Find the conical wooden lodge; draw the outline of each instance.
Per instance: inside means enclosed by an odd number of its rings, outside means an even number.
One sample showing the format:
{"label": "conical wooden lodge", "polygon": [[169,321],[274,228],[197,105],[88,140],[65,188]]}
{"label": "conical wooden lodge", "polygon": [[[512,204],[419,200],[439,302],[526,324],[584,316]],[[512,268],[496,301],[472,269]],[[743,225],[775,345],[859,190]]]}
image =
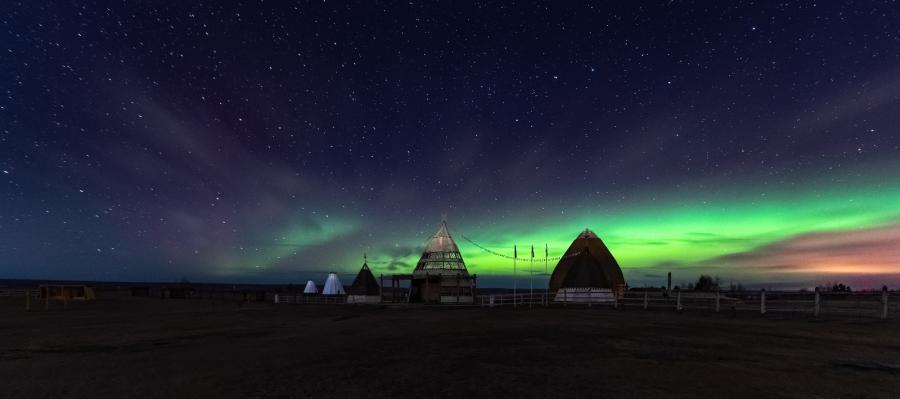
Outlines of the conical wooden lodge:
{"label": "conical wooden lodge", "polygon": [[411,286],[408,301],[441,304],[458,304],[474,302],[475,283],[476,276],[470,276],[458,247],[452,237],[445,221],[439,225],[437,230],[428,241],[411,277]]}
{"label": "conical wooden lodge", "polygon": [[592,231],[586,229],[577,236],[555,268],[549,282],[549,291],[558,302],[611,302],[624,293],[626,283],[622,271],[614,257],[600,238]]}

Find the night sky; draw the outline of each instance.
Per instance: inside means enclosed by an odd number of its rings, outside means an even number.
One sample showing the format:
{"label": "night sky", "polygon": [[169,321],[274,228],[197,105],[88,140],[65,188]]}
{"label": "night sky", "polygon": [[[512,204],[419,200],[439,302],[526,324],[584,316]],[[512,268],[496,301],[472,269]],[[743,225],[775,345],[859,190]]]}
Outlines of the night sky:
{"label": "night sky", "polygon": [[[366,252],[375,274],[411,271],[426,240],[445,216],[469,268],[492,285],[511,285],[512,262],[487,253],[462,237],[511,256],[513,245],[558,257],[581,230],[591,228],[608,244],[632,286],[661,285],[668,270],[682,283],[705,273],[747,285],[808,286],[836,279],[861,288],[900,284],[900,6],[894,1],[751,2],[631,1],[590,4],[563,2],[496,4],[458,2],[218,1],[198,5],[188,1],[92,2],[30,0],[0,4],[0,278],[299,283],[332,270],[353,276]],[[520,260],[519,275],[531,265]]]}

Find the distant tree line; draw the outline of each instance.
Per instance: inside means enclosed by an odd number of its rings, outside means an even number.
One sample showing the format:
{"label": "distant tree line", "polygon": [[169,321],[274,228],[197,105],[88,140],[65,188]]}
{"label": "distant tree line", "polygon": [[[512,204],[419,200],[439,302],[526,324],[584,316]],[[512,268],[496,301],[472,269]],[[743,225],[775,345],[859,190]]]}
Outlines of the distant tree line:
{"label": "distant tree line", "polygon": [[842,283],[836,282],[826,282],[826,283],[817,287],[819,291],[832,292],[852,292],[851,287]]}
{"label": "distant tree line", "polygon": [[[686,289],[689,290],[703,292],[713,292],[726,289],[720,277],[707,275],[700,275],[696,282],[687,284]],[[727,288],[728,291],[737,292],[745,291],[743,285],[739,283],[736,284],[732,282]]]}
{"label": "distant tree line", "polygon": [[[720,278],[717,276],[702,275],[693,283],[689,283],[686,287],[687,290],[706,292],[712,292],[720,290],[724,288]],[[852,292],[851,286],[838,282],[828,282],[817,287],[820,292]],[[742,284],[739,283],[735,284],[733,282],[729,284],[728,291],[737,292],[741,292],[745,290]]]}

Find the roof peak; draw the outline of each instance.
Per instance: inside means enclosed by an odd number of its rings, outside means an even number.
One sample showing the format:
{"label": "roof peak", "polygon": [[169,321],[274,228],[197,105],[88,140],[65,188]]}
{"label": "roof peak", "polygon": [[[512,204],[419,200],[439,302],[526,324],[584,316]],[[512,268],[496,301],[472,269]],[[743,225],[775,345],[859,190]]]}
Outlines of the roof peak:
{"label": "roof peak", "polygon": [[587,228],[585,228],[580,234],[579,232],[578,238],[599,238],[593,231]]}
{"label": "roof peak", "polygon": [[443,237],[445,237],[452,238],[449,232],[449,230],[447,226],[446,220],[445,220],[440,223],[437,231],[433,234],[432,238]]}

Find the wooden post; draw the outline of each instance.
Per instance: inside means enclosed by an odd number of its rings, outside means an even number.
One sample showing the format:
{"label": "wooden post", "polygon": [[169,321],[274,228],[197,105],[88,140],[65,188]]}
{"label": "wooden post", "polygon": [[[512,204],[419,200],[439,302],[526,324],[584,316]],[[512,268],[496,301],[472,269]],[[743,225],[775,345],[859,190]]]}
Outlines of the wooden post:
{"label": "wooden post", "polygon": [[720,299],[721,295],[720,294],[720,290],[717,289],[716,293],[715,302],[715,312],[718,313],[720,312]]}
{"label": "wooden post", "polygon": [[813,314],[814,312],[814,317],[818,317],[820,312],[820,292],[819,287],[815,287],[814,300],[814,307]]}
{"label": "wooden post", "polygon": [[682,311],[683,309],[681,298],[681,292],[680,287],[675,288],[676,294],[676,310],[678,311]]}
{"label": "wooden post", "polygon": [[25,291],[26,301],[26,311],[30,311],[31,307],[30,295],[30,291],[26,289]]}
{"label": "wooden post", "polygon": [[647,289],[646,288],[644,292],[643,305],[643,309],[647,310],[649,305],[649,294]]}
{"label": "wooden post", "polygon": [[887,286],[883,286],[882,291],[882,319],[886,319],[888,315],[888,290]]}
{"label": "wooden post", "polygon": [[671,280],[672,282],[672,274],[673,273],[669,272],[667,274],[667,286],[665,294],[666,298],[669,298],[672,287]]}
{"label": "wooden post", "polygon": [[764,315],[765,313],[766,315],[766,292],[764,288],[762,290],[761,288],[760,305],[760,314]]}
{"label": "wooden post", "polygon": [[277,304],[279,303],[279,294],[274,294],[274,303]]}

